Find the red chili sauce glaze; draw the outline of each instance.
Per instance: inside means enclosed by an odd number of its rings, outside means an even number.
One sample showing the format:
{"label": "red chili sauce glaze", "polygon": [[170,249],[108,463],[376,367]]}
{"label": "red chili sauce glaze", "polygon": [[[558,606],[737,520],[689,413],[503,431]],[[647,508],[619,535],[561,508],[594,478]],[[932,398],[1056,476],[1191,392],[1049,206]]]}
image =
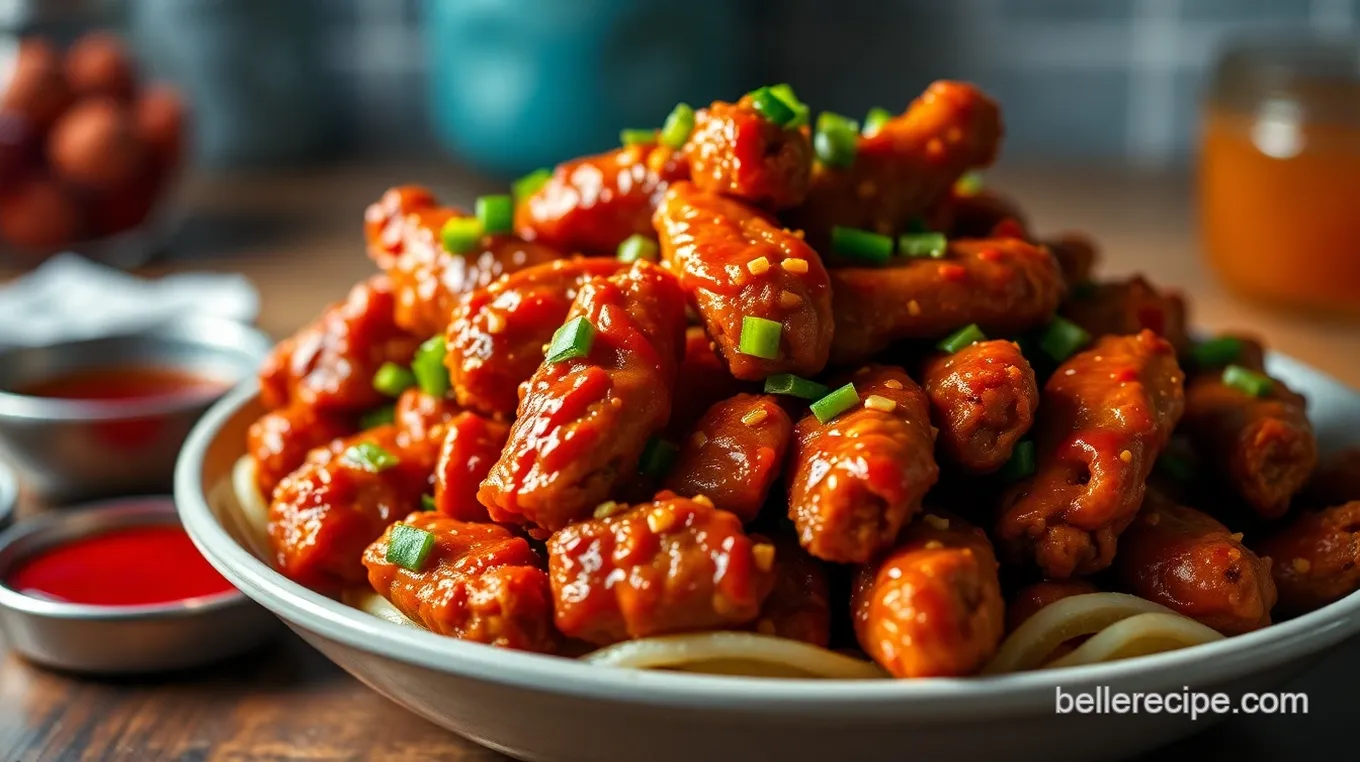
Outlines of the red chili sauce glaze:
{"label": "red chili sauce glaze", "polygon": [[232,586],[212,568],[196,549],[185,531],[179,526],[152,525],[120,529],[77,539],[48,549],[22,562],[4,580],[5,586],[29,596],[71,603],[106,606],[133,606],[162,604],[215,595],[232,590]]}
{"label": "red chili sauce glaze", "polygon": [[124,401],[221,392],[228,385],[222,381],[179,368],[126,366],[120,367],[85,369],[47,379],[21,388],[16,391],[23,395],[57,399],[99,401]]}

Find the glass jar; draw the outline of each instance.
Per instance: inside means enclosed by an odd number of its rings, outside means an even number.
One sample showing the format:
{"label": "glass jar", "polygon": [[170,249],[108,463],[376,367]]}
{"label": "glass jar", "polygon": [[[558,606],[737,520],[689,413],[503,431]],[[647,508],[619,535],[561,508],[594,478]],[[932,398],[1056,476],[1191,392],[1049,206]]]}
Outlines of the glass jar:
{"label": "glass jar", "polygon": [[1204,104],[1199,173],[1200,224],[1208,260],[1228,287],[1246,297],[1294,307],[1360,316],[1360,39],[1295,38],[1237,43],[1219,57]]}

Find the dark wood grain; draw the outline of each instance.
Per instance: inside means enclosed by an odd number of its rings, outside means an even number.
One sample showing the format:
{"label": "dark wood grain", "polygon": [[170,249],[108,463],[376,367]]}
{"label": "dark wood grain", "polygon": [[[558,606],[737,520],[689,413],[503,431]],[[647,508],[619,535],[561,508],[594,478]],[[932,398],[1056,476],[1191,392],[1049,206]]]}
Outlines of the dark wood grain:
{"label": "dark wood grain", "polygon": [[168,676],[97,680],[68,676],[37,668],[12,655],[0,661],[0,760],[7,762],[419,762],[501,762],[508,759],[416,717],[361,685],[289,633],[254,654],[212,667]]}

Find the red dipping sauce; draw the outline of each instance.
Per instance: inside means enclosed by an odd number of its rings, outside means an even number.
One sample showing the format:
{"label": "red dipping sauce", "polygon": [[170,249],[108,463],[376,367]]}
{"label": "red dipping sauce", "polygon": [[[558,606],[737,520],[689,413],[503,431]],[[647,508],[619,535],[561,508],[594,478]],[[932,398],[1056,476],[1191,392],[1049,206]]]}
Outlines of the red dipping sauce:
{"label": "red dipping sauce", "polygon": [[23,561],[4,580],[5,586],[29,596],[71,603],[120,607],[163,604],[216,595],[233,590],[229,582],[218,574],[199,553],[182,527],[171,525],[146,525],[114,530],[73,540],[53,547]]}
{"label": "red dipping sauce", "polygon": [[17,392],[22,395],[57,399],[95,401],[129,401],[190,395],[203,395],[222,392],[229,385],[218,379],[202,376],[186,370],[168,367],[147,367],[129,366],[120,367],[84,369],[22,387]]}

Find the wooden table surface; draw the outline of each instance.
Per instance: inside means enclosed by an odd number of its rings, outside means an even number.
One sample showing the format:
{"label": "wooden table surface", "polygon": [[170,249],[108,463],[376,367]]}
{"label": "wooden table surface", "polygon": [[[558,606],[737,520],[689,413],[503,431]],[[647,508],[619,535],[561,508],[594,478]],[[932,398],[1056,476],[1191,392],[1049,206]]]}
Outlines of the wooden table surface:
{"label": "wooden table surface", "polygon": [[[167,677],[95,681],[54,674],[30,666],[0,648],[0,762],[89,760],[215,762],[273,761],[426,760],[476,761],[505,759],[410,715],[360,685],[291,635],[283,635],[277,643],[257,654],[201,671]],[[360,230],[362,209],[390,183],[426,182],[454,201],[465,202],[497,186],[445,166],[352,166],[265,176],[194,180],[187,190],[193,214],[168,261],[146,268],[151,275],[188,269],[241,272],[261,290],[260,326],[275,336],[286,335],[372,270],[364,256]],[[1355,325],[1279,313],[1235,300],[1213,281],[1200,260],[1194,235],[1192,195],[1188,183],[1173,177],[1090,172],[1038,172],[1019,168],[998,170],[991,181],[1020,198],[1041,231],[1076,229],[1092,233],[1104,247],[1103,273],[1145,272],[1156,283],[1179,286],[1192,296],[1194,322],[1211,329],[1249,329],[1263,336],[1271,346],[1312,363],[1351,385],[1360,387],[1360,332]],[[1185,748],[1206,751],[1238,732],[1221,730],[1202,735]],[[0,282],[16,274],[0,268]]]}

